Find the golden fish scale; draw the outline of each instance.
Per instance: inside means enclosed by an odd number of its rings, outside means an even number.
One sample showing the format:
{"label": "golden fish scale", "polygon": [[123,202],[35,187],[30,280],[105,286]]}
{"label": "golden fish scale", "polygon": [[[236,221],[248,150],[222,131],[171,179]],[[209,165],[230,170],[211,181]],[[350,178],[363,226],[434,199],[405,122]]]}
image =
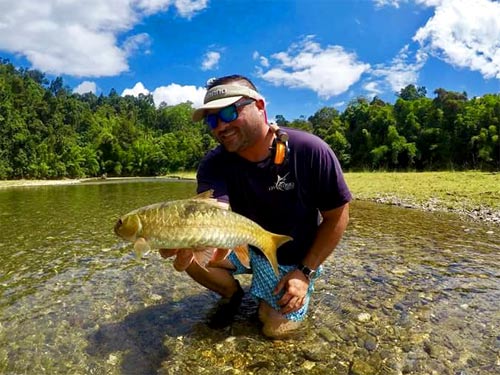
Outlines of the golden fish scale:
{"label": "golden fish scale", "polygon": [[231,248],[248,243],[262,249],[272,246],[271,234],[250,220],[238,214],[221,208],[216,205],[194,199],[190,200],[168,202],[147,207],[137,212],[141,220],[143,227],[142,235],[155,247],[176,248],[197,248],[210,247]]}

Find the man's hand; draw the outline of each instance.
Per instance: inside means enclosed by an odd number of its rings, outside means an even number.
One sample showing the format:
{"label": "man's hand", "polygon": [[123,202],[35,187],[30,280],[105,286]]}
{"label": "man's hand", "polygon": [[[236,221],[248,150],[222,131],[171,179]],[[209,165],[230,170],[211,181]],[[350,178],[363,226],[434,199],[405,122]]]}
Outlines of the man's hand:
{"label": "man's hand", "polygon": [[300,270],[293,270],[285,275],[279,282],[274,290],[274,294],[279,294],[284,289],[284,294],[278,302],[281,307],[280,313],[285,314],[297,311],[304,306],[309,285],[309,281]]}
{"label": "man's hand", "polygon": [[168,258],[173,256],[177,256],[176,257],[173,264],[175,270],[181,272],[186,270],[190,266],[194,259],[193,251],[190,249],[159,249],[160,255],[164,258]]}

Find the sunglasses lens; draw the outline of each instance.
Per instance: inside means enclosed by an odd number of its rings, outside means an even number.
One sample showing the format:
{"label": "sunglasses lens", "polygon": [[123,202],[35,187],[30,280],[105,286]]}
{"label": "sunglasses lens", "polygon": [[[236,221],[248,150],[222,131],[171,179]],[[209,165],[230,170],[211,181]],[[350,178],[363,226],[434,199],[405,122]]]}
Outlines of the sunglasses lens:
{"label": "sunglasses lens", "polygon": [[238,115],[237,109],[235,105],[231,105],[227,107],[226,107],[219,111],[219,116],[221,120],[227,123],[228,122],[235,121],[233,120],[237,119]]}
{"label": "sunglasses lens", "polygon": [[210,114],[205,117],[205,121],[208,126],[212,129],[215,129],[218,125],[218,115],[216,114]]}
{"label": "sunglasses lens", "polygon": [[218,119],[221,119],[222,121],[227,123],[236,120],[238,117],[238,113],[237,106],[233,104],[220,110],[217,114],[210,114],[206,115],[205,119],[205,123],[212,129],[216,129],[218,125]]}

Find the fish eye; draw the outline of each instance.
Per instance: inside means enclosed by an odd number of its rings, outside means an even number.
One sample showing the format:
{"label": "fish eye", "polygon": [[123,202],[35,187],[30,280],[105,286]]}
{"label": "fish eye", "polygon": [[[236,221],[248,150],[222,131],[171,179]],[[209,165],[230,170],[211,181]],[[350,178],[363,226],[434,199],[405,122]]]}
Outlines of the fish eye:
{"label": "fish eye", "polygon": [[118,219],[117,225],[122,225],[123,223],[122,219],[120,219],[122,218]]}

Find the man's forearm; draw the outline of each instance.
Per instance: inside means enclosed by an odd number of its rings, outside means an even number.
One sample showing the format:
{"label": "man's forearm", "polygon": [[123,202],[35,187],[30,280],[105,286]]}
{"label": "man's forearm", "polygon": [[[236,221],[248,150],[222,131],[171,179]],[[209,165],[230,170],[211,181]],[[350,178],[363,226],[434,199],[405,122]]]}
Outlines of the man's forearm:
{"label": "man's forearm", "polygon": [[349,221],[349,202],[344,205],[329,211],[322,212],[323,220],[318,229],[316,237],[311,247],[302,263],[306,266],[312,269],[317,269],[327,258],[334,250],[340,241]]}

